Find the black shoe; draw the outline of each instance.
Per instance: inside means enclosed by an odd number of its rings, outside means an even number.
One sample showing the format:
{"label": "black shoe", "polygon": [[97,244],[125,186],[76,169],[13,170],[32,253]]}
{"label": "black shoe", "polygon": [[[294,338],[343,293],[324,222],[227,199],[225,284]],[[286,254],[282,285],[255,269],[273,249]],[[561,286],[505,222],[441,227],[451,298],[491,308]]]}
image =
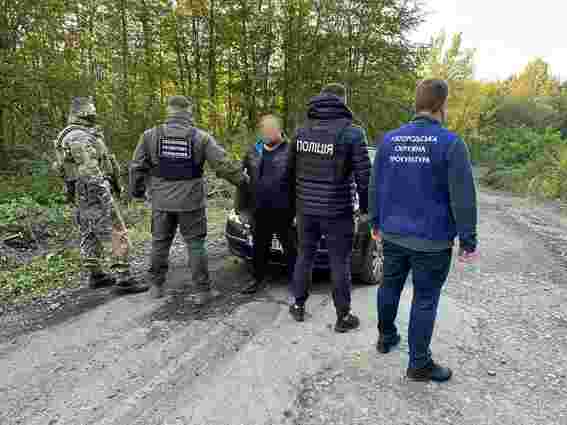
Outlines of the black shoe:
{"label": "black shoe", "polygon": [[137,281],[132,277],[127,277],[129,278],[119,279],[114,288],[114,292],[119,295],[134,294],[140,293],[148,291],[149,287],[148,285],[141,283]]}
{"label": "black shoe", "polygon": [[264,282],[259,282],[255,280],[253,280],[240,292],[243,294],[254,294],[266,288],[266,283]]}
{"label": "black shoe", "polygon": [[164,288],[162,284],[155,284],[155,283],[151,285],[150,294],[149,294],[152,299],[157,299],[162,298],[165,294]]}
{"label": "black shoe", "polygon": [[452,375],[452,371],[450,368],[444,367],[438,365],[432,360],[428,366],[421,368],[407,368],[407,377],[412,380],[415,381],[425,382],[429,381],[442,382],[448,381]]}
{"label": "black shoe", "polygon": [[384,339],[384,338],[383,334],[379,334],[378,343],[377,341],[376,347],[377,351],[383,354],[385,354],[389,352],[392,348],[398,345],[401,339],[399,334],[395,335],[394,339],[391,340],[387,342]]}
{"label": "black shoe", "polygon": [[289,310],[290,313],[294,319],[298,322],[303,322],[305,319],[305,307],[302,305],[292,304],[294,305],[290,305]]}
{"label": "black shoe", "polygon": [[344,333],[356,329],[360,326],[360,322],[359,318],[351,313],[347,313],[346,315],[342,315],[338,317],[334,330],[339,333]]}
{"label": "black shoe", "polygon": [[220,291],[219,291],[212,287],[206,288],[199,288],[194,294],[190,295],[190,299],[194,302],[194,304],[198,306],[202,306],[216,298],[221,295]]}
{"label": "black shoe", "polygon": [[98,272],[92,272],[89,277],[89,288],[96,289],[113,286],[116,282],[115,278],[110,275],[106,273]]}

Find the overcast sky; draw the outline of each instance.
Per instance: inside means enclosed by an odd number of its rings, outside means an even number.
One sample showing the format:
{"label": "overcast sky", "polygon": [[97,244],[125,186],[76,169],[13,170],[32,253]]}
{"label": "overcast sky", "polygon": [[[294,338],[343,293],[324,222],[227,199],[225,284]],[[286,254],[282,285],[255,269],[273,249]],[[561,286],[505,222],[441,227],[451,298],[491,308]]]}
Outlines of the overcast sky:
{"label": "overcast sky", "polygon": [[426,0],[426,8],[431,12],[426,22],[412,38],[417,41],[428,42],[431,35],[444,28],[448,33],[463,32],[464,47],[477,48],[476,65],[476,79],[503,79],[520,70],[533,57],[540,56],[551,65],[552,73],[563,80],[567,79],[567,0],[540,0],[536,1],[514,0]]}

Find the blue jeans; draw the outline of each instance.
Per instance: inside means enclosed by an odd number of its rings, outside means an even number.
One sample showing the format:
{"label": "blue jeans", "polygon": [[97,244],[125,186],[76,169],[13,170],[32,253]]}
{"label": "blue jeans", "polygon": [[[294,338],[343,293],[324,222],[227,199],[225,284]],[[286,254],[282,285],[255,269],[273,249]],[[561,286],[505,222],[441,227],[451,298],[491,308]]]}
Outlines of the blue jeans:
{"label": "blue jeans", "polygon": [[352,254],[354,235],[354,221],[351,215],[343,217],[329,218],[297,214],[297,224],[299,244],[299,251],[294,273],[294,281],[292,287],[292,292],[298,305],[304,305],[309,296],[309,292],[313,265],[319,242],[322,235],[326,235],[326,239],[333,285],[333,299],[338,315],[344,315],[350,311],[352,282],[351,271]]}
{"label": "blue jeans", "polygon": [[397,334],[397,329],[394,323],[397,315],[401,293],[410,270],[412,271],[414,288],[408,333],[409,353],[409,368],[420,368],[426,366],[431,360],[430,344],[434,327],[441,290],[449,273],[452,253],[452,249],[436,252],[419,252],[408,249],[384,240],[383,246],[384,260],[384,281],[377,294],[378,320],[378,330],[384,337],[386,343],[393,340]]}

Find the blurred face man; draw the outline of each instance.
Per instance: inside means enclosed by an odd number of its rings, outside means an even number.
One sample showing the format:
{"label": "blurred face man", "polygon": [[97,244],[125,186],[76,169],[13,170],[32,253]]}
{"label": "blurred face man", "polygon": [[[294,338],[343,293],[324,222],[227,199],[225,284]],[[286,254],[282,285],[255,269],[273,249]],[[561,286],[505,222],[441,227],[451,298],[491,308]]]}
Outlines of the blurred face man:
{"label": "blurred face man", "polygon": [[278,118],[272,115],[265,115],[260,121],[258,129],[260,135],[268,147],[272,147],[282,142],[282,133],[281,124]]}
{"label": "blurred face man", "polygon": [[443,123],[447,123],[448,113],[448,96],[449,92],[448,85],[444,80],[432,79],[421,81],[416,90],[416,113],[420,115],[427,115]]}

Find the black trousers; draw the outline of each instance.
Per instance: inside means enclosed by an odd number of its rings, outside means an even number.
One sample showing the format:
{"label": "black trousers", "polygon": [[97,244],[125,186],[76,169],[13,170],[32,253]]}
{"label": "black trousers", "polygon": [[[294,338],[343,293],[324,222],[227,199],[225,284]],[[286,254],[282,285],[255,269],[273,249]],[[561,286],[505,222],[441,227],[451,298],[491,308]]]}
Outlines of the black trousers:
{"label": "black trousers", "polygon": [[351,305],[351,289],[352,285],[351,268],[354,233],[354,221],[352,215],[342,217],[330,218],[298,214],[297,218],[300,253],[295,268],[292,290],[297,304],[304,305],[308,298],[311,284],[312,270],[319,241],[322,235],[326,235],[327,244],[333,287],[332,295],[336,310],[341,315],[349,312]]}
{"label": "black trousers", "polygon": [[295,264],[297,256],[296,235],[292,225],[293,219],[288,211],[263,209],[257,209],[254,214],[254,221],[253,234],[254,238],[253,263],[254,272],[253,276],[256,281],[262,282],[265,278],[273,235],[275,234],[282,245],[287,264],[288,278],[292,279]]}

